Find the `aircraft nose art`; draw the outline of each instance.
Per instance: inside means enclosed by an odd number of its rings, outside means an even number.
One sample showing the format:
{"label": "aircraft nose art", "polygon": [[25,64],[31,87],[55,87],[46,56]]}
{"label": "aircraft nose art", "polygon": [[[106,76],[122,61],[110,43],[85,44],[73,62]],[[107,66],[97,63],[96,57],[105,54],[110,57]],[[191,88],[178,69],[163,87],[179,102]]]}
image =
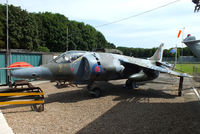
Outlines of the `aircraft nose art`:
{"label": "aircraft nose art", "polygon": [[50,79],[52,78],[52,74],[50,70],[48,68],[42,66],[38,67],[26,68],[14,70],[11,71],[11,76],[18,78],[35,79],[33,78],[46,79]]}

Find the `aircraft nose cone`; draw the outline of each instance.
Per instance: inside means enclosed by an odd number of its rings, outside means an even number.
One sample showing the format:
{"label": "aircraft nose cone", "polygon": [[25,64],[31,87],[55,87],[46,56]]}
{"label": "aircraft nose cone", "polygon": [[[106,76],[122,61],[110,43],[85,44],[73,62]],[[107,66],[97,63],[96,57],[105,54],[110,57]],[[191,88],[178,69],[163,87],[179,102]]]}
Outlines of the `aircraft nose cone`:
{"label": "aircraft nose cone", "polygon": [[41,66],[39,67],[26,68],[14,70],[11,71],[11,76],[18,78],[34,79],[36,78],[41,79],[45,79],[50,80],[52,78],[52,74],[50,70],[48,68]]}

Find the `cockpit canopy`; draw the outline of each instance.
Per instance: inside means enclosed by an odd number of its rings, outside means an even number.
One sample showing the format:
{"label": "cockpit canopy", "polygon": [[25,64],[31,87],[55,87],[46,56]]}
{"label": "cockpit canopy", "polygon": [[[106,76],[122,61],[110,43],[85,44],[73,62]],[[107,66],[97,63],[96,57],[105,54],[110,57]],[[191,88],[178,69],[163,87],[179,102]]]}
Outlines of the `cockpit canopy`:
{"label": "cockpit canopy", "polygon": [[51,61],[51,62],[60,63],[70,63],[74,61],[85,54],[87,52],[83,51],[70,51],[63,53]]}

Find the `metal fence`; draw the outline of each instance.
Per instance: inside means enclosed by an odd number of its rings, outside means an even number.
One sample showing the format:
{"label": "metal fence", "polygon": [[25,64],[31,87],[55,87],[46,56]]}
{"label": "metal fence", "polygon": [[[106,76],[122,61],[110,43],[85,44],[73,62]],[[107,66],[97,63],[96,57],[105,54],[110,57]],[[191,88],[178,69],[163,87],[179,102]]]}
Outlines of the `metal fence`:
{"label": "metal fence", "polygon": [[[180,56],[177,60],[177,64],[180,64],[185,63],[183,64],[188,63],[189,64],[200,63],[200,59],[192,56]],[[172,63],[173,64],[175,60],[175,58],[174,57],[166,58],[164,56],[163,61],[169,62],[167,63]]]}
{"label": "metal fence", "polygon": [[196,64],[194,67],[193,65],[193,73],[194,79],[195,81],[199,81],[200,83],[200,65],[197,66]]}

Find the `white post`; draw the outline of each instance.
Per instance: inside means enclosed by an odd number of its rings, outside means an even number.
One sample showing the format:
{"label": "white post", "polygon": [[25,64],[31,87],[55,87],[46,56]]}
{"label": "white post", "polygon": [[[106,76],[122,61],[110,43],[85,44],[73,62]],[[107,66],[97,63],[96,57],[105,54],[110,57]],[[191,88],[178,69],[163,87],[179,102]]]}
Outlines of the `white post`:
{"label": "white post", "polygon": [[176,43],[176,47],[175,60],[174,67],[176,67],[177,59],[177,45]]}
{"label": "white post", "polygon": [[[185,27],[183,27],[182,30],[182,38],[181,43],[183,41],[184,33]],[[181,56],[183,56],[183,43],[180,44],[182,44],[182,50],[181,48],[182,52],[181,50]]]}

